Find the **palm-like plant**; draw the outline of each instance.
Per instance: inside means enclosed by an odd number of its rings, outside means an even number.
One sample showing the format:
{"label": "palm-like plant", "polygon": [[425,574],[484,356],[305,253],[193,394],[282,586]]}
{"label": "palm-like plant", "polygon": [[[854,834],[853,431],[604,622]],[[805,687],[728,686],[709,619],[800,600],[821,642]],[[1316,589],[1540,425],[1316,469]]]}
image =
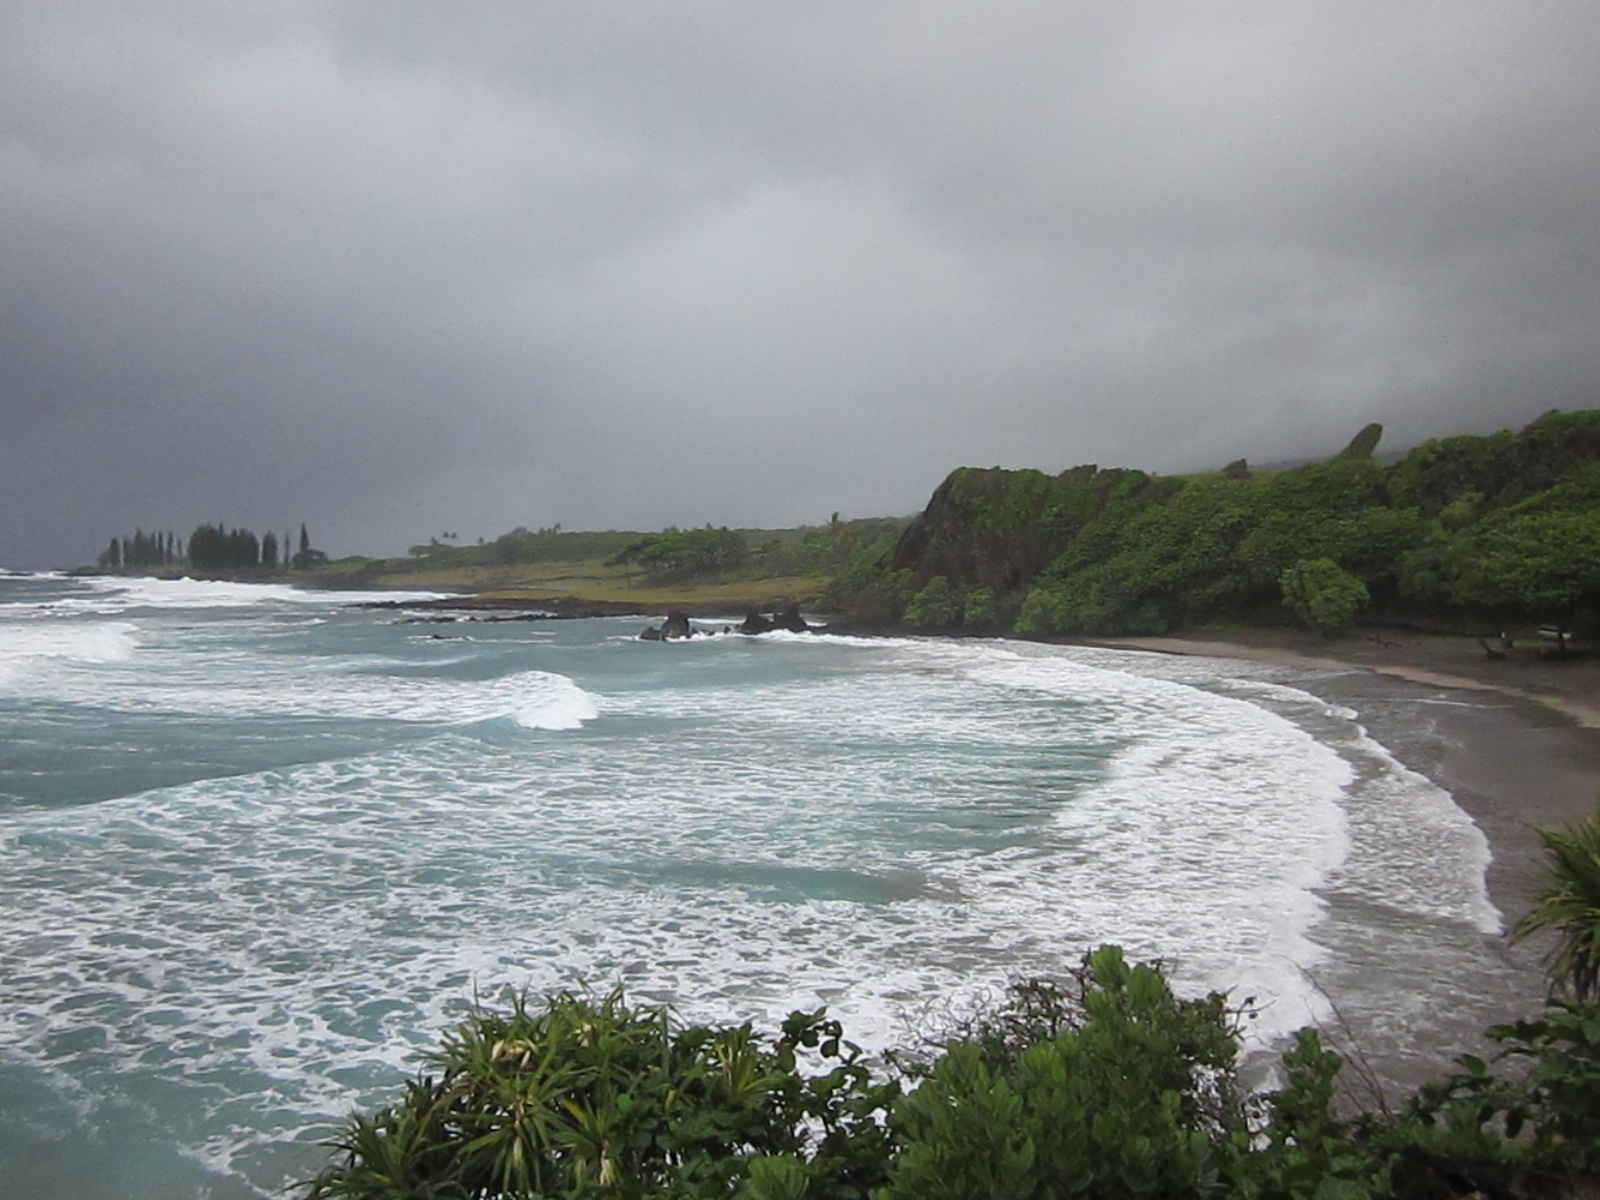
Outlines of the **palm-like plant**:
{"label": "palm-like plant", "polygon": [[822,1011],[791,1014],[776,1041],[759,1036],[750,1027],[680,1026],[664,1008],[629,1005],[620,989],[602,998],[561,993],[538,1005],[514,995],[510,1012],[476,1009],[429,1058],[438,1071],[407,1083],[404,1100],[370,1117],[355,1115],[331,1143],[336,1160],[309,1184],[308,1200],[468,1200],[555,1196],[714,1196],[863,1195],[884,1181],[890,1146],[880,1118],[895,1093],[893,1085],[872,1085],[856,1048],[842,1040],[842,1027]]}
{"label": "palm-like plant", "polygon": [[1537,829],[1548,855],[1543,888],[1534,906],[1511,930],[1512,941],[1520,941],[1540,930],[1552,930],[1559,939],[1547,958],[1547,969],[1553,989],[1568,988],[1578,1002],[1600,997],[1600,811],[1587,819],[1559,829]]}

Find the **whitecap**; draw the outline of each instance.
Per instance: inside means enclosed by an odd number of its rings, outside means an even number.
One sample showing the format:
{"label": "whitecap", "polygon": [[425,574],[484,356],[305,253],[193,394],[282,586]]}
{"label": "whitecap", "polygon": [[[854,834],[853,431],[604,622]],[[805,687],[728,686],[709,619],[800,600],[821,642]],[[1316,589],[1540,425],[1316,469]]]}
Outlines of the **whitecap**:
{"label": "whitecap", "polygon": [[12,687],[50,667],[64,664],[83,665],[106,665],[130,660],[139,646],[137,627],[127,622],[94,622],[51,621],[26,623],[6,622],[0,625],[0,686]]}
{"label": "whitecap", "polygon": [[417,591],[312,591],[283,584],[185,578],[167,579],[147,577],[89,576],[78,578],[91,594],[66,597],[53,602],[53,607],[61,610],[112,613],[149,609],[228,609],[268,604],[328,606],[412,601],[446,598],[444,593]]}

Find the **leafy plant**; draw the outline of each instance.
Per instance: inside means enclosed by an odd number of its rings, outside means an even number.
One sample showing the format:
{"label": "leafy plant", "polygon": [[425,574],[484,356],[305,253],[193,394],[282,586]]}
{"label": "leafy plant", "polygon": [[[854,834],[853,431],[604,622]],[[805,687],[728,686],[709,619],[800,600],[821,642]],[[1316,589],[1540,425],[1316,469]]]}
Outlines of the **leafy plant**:
{"label": "leafy plant", "polygon": [[1326,636],[1332,636],[1349,629],[1356,612],[1369,601],[1366,586],[1328,557],[1299,561],[1283,573],[1281,580],[1284,604],[1305,623]]}
{"label": "leafy plant", "polygon": [[1185,1000],[1173,994],[1160,964],[1130,964],[1116,946],[1095,949],[1064,981],[1017,982],[920,1052],[887,1055],[911,1087],[877,1081],[825,1012],[793,1013],[773,1039],[758,1037],[750,1027],[682,1026],[660,1008],[629,1006],[619,991],[600,999],[563,993],[536,1008],[519,996],[508,1011],[477,1010],[452,1033],[395,1105],[350,1120],[334,1143],[335,1161],[310,1184],[309,1197],[327,1200],[645,1200],[1067,1200],[1441,1200],[1479,1195],[1502,1200],[1575,1200],[1600,1183],[1600,1005],[1554,998],[1538,1018],[1492,1028],[1501,1051],[1490,1061],[1464,1054],[1454,1073],[1422,1089],[1397,1112],[1342,1114],[1335,1096],[1343,1060],[1306,1029],[1282,1057],[1283,1088],[1252,1096],[1238,1082],[1239,1031],[1251,1008],[1220,993]]}
{"label": "leafy plant", "polygon": [[681,530],[672,529],[644,537],[627,545],[606,563],[611,566],[637,564],[649,578],[661,581],[679,581],[727,571],[743,563],[748,553],[748,544],[743,534],[726,528],[708,528]]}
{"label": "leafy plant", "polygon": [[[509,1012],[476,1011],[445,1039],[432,1064],[440,1071],[409,1082],[403,1100],[371,1117],[355,1116],[333,1144],[337,1159],[310,1184],[309,1197],[373,1200],[409,1197],[725,1196],[743,1179],[751,1196],[861,1197],[882,1178],[889,1148],[878,1116],[894,1092],[893,1085],[873,1086],[839,1026],[822,1012],[792,1014],[775,1040],[765,1045],[748,1024],[732,1028],[678,1027],[663,1008],[630,1007],[619,990],[599,1000],[563,992],[537,1010],[517,996]],[[808,1056],[830,1066],[819,1074],[800,1069]]]}
{"label": "leafy plant", "polygon": [[1551,931],[1558,937],[1547,962],[1552,988],[1568,990],[1579,1002],[1600,997],[1600,811],[1588,818],[1561,829],[1537,829],[1547,854],[1543,886],[1533,908],[1513,926],[1512,940],[1522,940],[1540,931]]}
{"label": "leafy plant", "polygon": [[902,618],[905,623],[915,629],[945,629],[959,623],[962,613],[960,599],[953,591],[947,578],[940,575],[933,577],[925,587],[915,595],[905,609]]}
{"label": "leafy plant", "polygon": [[1600,1177],[1600,1009],[1553,999],[1540,1018],[1490,1028],[1488,1035],[1504,1047],[1492,1064],[1470,1054],[1457,1058],[1458,1072],[1420,1089],[1401,1118],[1372,1138],[1374,1151],[1388,1153],[1397,1195],[1425,1195],[1442,1180],[1454,1180],[1462,1190],[1517,1200],[1593,1194],[1575,1189]]}
{"label": "leafy plant", "polygon": [[[966,1038],[950,1042],[916,1089],[896,1100],[890,1123],[902,1146],[881,1200],[966,1200],[971,1197],[1181,1197],[1213,1194],[1223,1159],[1243,1130],[1244,1108],[1233,1072],[1238,1049],[1237,1013],[1219,993],[1198,1001],[1176,999],[1158,967],[1127,964],[1119,948],[1107,946],[1086,955],[1071,992],[1032,989],[1018,995],[1024,1006],[979,1019]],[[1030,1042],[1035,1030],[1048,1035]]]}

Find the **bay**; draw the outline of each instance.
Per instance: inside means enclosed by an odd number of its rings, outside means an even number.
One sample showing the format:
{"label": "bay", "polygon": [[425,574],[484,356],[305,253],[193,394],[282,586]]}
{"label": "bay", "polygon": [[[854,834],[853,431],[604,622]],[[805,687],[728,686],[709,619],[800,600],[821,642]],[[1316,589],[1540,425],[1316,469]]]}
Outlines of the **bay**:
{"label": "bay", "polygon": [[1300,1025],[1357,1012],[1379,1039],[1405,1040],[1453,988],[1493,986],[1500,919],[1483,888],[1487,843],[1448,795],[1371,738],[1357,713],[1317,697],[1284,667],[1011,642],[718,634],[670,644],[638,641],[642,620],[409,623],[401,612],[272,585],[0,575],[0,984],[0,1158],[33,1196],[268,1196],[317,1171],[334,1122],[384,1100],[467,1005],[517,989],[626,986],[636,999],[670,1004],[687,1020],[776,1022],[791,1009],[827,1006],[869,1049],[891,1046],[1018,976],[1057,974],[1107,940],[1169,963],[1182,990],[1231,988],[1261,1004],[1251,1037],[1264,1047]]}

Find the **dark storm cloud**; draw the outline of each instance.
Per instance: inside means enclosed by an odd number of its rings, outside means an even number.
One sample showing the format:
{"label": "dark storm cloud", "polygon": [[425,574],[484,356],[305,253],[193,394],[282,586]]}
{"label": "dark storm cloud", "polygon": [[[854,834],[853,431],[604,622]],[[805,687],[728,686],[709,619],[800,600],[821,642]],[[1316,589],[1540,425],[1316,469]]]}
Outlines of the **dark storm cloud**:
{"label": "dark storm cloud", "polygon": [[393,550],[446,529],[491,535],[517,524],[783,523],[914,510],[952,465],[1114,463],[1173,470],[1334,450],[1366,420],[1386,422],[1392,443],[1519,424],[1546,408],[1600,404],[1600,88],[1586,59],[1600,32],[1592,3],[1116,4],[635,4],[66,2],[22,0],[0,12],[0,394],[1,562],[79,562],[126,525],[186,528],[205,518],[277,528],[305,519],[332,551]]}

